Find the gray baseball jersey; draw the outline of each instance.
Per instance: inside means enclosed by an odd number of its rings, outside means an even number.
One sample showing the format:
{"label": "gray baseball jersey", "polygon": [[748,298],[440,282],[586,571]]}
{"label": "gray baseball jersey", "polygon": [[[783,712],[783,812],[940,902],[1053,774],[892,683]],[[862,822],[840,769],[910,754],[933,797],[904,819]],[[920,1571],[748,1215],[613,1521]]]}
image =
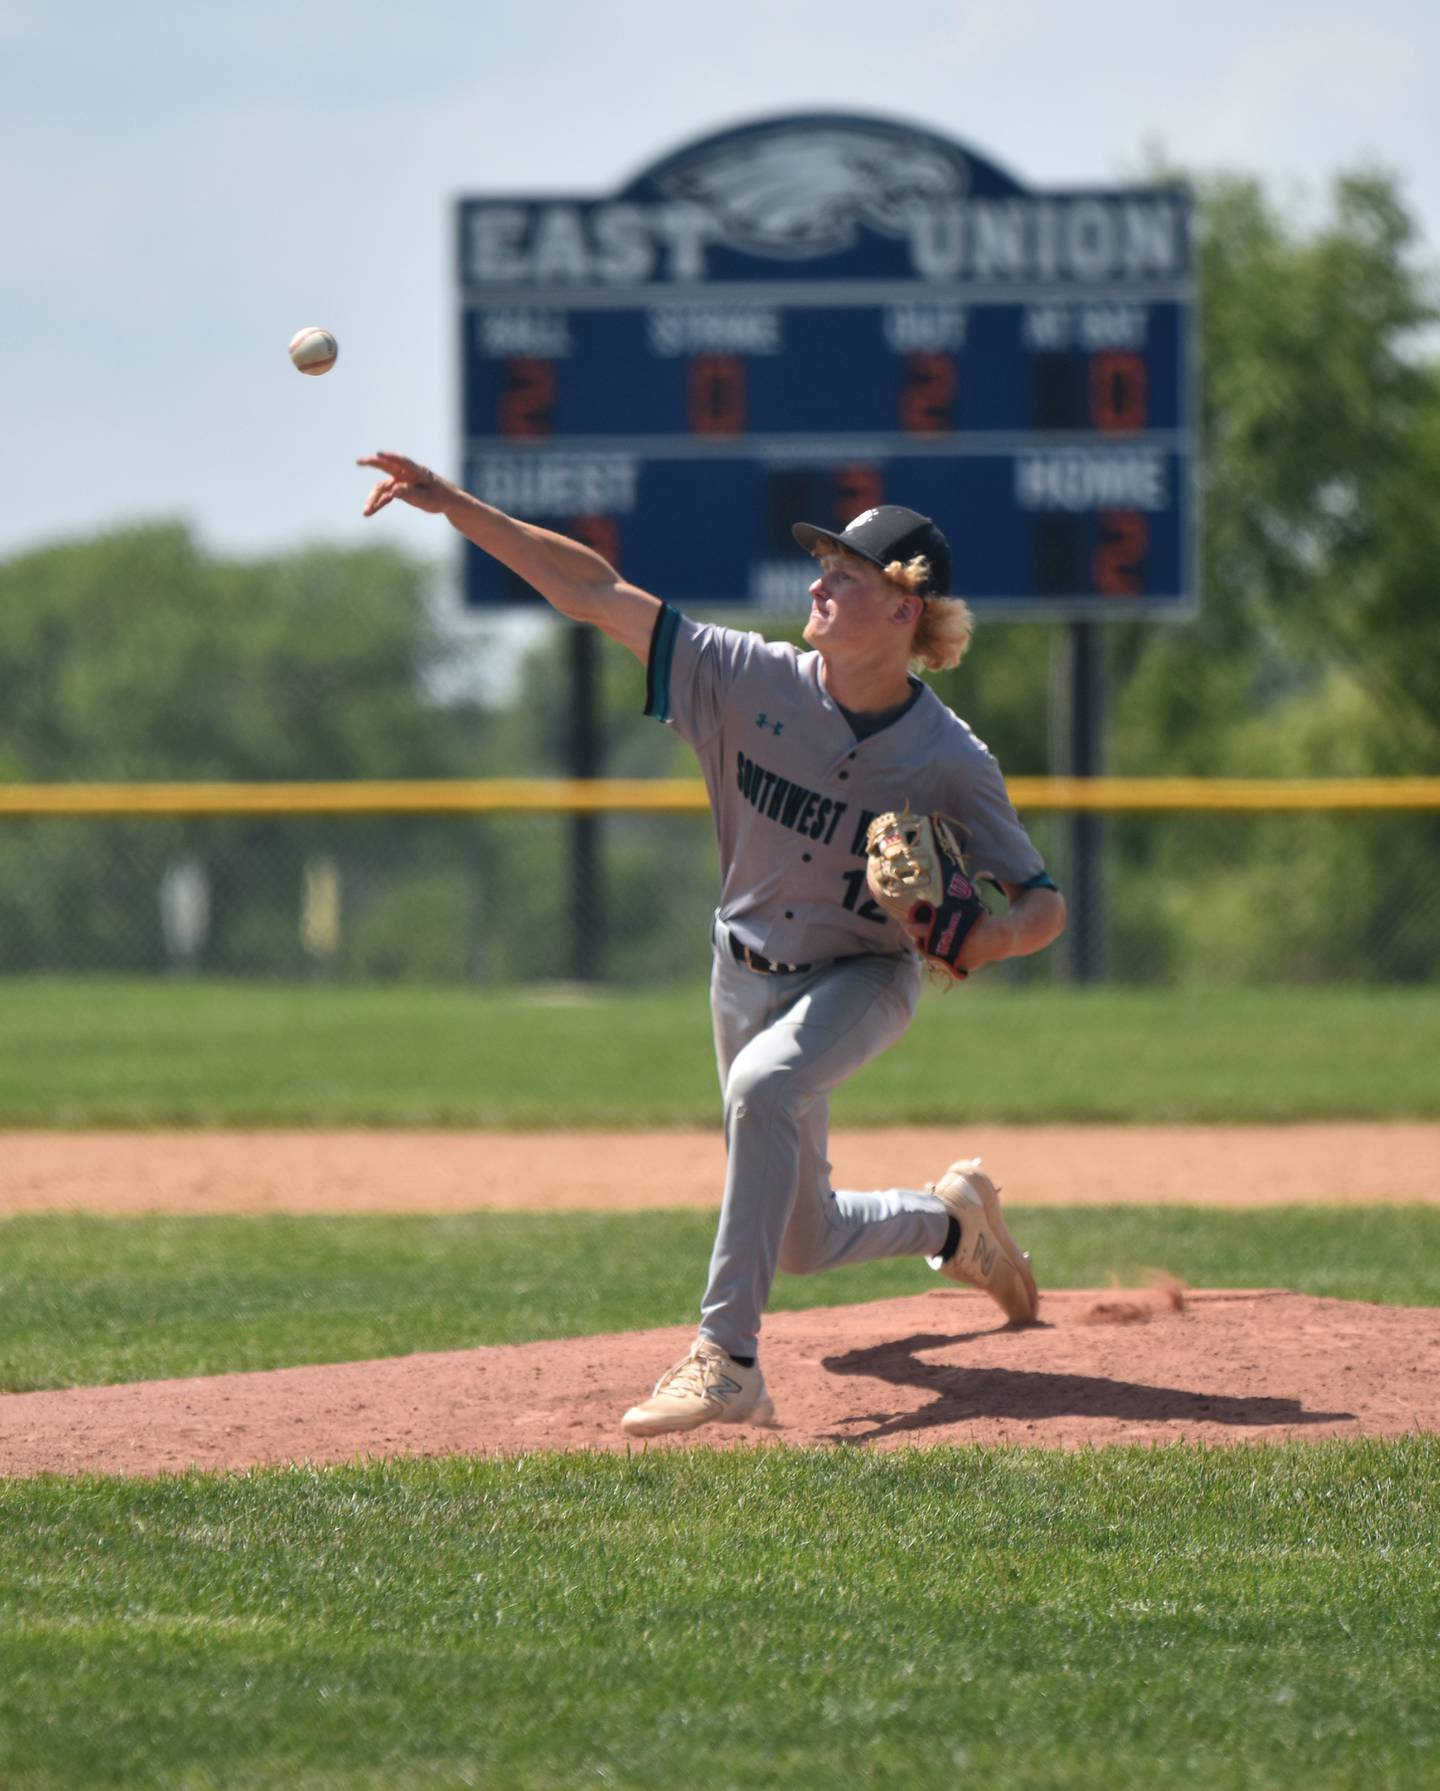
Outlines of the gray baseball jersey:
{"label": "gray baseball jersey", "polygon": [[821,681],[821,656],[747,632],[695,622],[666,605],[657,620],[649,658],[646,713],[672,725],[698,754],[714,817],[722,866],[721,916],[741,943],[780,963],[811,963],[858,954],[899,952],[910,946],[904,931],[870,900],[865,878],[865,835],[870,822],[886,810],[941,811],[962,823],[972,868],[1014,885],[1049,885],[1044,864],[1012,808],[998,764],[982,741],[926,686],[899,720],[860,741]]}

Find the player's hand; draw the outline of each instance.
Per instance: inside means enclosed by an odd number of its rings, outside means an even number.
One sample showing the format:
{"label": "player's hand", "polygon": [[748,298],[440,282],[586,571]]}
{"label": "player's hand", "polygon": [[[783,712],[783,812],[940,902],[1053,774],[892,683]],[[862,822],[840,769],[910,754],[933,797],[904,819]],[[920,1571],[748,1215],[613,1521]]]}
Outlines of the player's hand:
{"label": "player's hand", "polygon": [[403,455],[382,452],[358,460],[357,465],[374,468],[385,474],[373,488],[365,502],[362,514],[367,517],[372,516],[394,500],[398,499],[422,511],[433,514],[444,512],[454,490],[427,467]]}

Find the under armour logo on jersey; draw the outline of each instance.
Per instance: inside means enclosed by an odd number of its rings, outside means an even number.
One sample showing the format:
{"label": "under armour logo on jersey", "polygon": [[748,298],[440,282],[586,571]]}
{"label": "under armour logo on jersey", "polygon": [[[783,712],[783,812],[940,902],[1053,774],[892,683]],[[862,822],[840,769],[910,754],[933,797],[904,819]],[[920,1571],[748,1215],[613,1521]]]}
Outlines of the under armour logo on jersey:
{"label": "under armour logo on jersey", "polygon": [[766,714],[762,712],[756,718],[756,726],[762,728],[769,728],[775,736],[779,736],[783,730],[783,722],[770,722]]}

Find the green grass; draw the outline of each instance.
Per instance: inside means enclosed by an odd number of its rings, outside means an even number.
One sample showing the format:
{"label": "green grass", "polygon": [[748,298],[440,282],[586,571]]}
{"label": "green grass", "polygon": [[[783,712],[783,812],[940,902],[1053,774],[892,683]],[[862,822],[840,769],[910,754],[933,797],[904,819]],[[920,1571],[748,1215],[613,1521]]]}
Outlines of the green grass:
{"label": "green grass", "polygon": [[1223,1791],[1430,1788],[1440,1775],[1436,1562],[1440,1443],[1421,1440],[1218,1450],[796,1452],[767,1450],[449,1461],[213,1477],[0,1484],[0,1780],[8,1791],[280,1787],[288,1791],[473,1787],[926,1787],[978,1784],[1004,1791],[1124,1791],[1170,1784]]}
{"label": "green grass", "polygon": [[[706,995],[697,987],[555,1002],[532,993],[23,979],[0,983],[0,1125],[60,1127],[110,1125],[671,1125],[712,1123],[717,1104]],[[947,996],[929,994],[907,1039],[840,1093],[834,1112],[838,1124],[945,1123],[966,1120],[1266,1121],[1440,1116],[1440,1003],[1431,989],[1015,990],[979,982]]]}
{"label": "green grass", "polygon": [[[733,1451],[422,1462],[150,1480],[0,1481],[0,1786],[6,1791],[434,1791],[438,1788],[988,1786],[1000,1791],[1145,1791],[1164,1782],[1216,1791],[1419,1791],[1440,1781],[1440,1443],[1435,1440],[1137,1451]],[[21,1389],[337,1360],[691,1321],[714,1226],[710,1213],[252,1220],[47,1216],[0,1223],[0,1388]],[[716,1103],[702,990],[558,1006],[472,993],[23,982],[0,985],[0,1124],[712,1124]],[[837,1122],[1085,1119],[1188,1120],[1435,1116],[1440,1007],[1428,992],[1013,992],[977,988],[925,1003],[914,1033],[837,1102]],[[1015,1209],[1016,1228],[1050,1287],[1093,1285],[1163,1266],[1192,1284],[1276,1286],[1440,1307],[1440,1209]],[[830,1305],[932,1286],[920,1264],[896,1261],[777,1285],[776,1306]]]}
{"label": "green grass", "polygon": [[[69,1215],[15,1218],[0,1225],[0,1391],[270,1368],[689,1323],[695,1316],[715,1222],[710,1212],[541,1215],[486,1213],[441,1217],[156,1218],[115,1220]],[[1113,1276],[1130,1285],[1148,1268],[1163,1267],[1194,1286],[1280,1286],[1335,1297],[1440,1306],[1440,1208],[1407,1207],[1222,1210],[1117,1207],[1013,1209],[1014,1228],[1050,1288],[1106,1286]],[[919,1260],[900,1259],[807,1278],[779,1277],[773,1305],[781,1310],[925,1292],[935,1281]]]}

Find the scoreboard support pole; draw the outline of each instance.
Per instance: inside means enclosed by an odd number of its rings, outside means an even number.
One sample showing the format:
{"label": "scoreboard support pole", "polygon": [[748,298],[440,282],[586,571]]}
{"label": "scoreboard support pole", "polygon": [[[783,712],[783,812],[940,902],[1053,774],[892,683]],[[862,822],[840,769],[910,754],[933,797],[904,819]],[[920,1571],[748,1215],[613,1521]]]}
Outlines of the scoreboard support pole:
{"label": "scoreboard support pole", "polygon": [[[571,820],[571,869],[572,907],[571,974],[574,982],[598,982],[603,974],[605,910],[600,831],[602,818],[597,814],[578,813]],[[570,775],[578,780],[600,777],[604,760],[599,725],[598,682],[598,654],[596,630],[588,624],[568,623],[571,696]]]}
{"label": "scoreboard support pole", "polygon": [[[1081,809],[1070,817],[1069,966],[1071,982],[1091,985],[1105,979],[1102,871],[1104,817]],[[1066,721],[1066,773],[1079,778],[1095,777],[1103,772],[1104,712],[1105,701],[1102,623],[1080,620],[1068,624],[1069,700]]]}

